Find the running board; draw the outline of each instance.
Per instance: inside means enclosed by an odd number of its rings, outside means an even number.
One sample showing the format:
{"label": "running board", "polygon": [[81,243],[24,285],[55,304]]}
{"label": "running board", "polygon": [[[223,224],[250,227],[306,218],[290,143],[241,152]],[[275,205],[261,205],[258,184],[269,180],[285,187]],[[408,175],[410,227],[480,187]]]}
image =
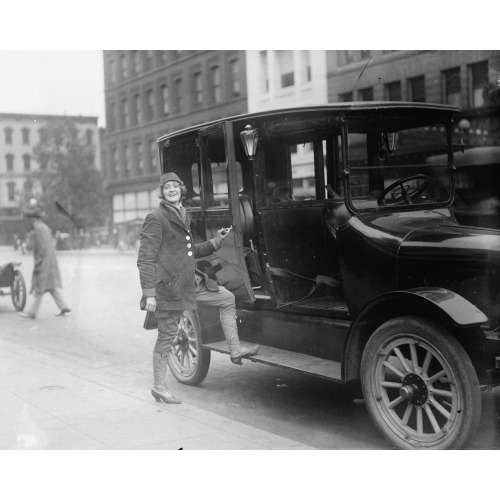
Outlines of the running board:
{"label": "running board", "polygon": [[[297,353],[267,346],[261,345],[258,354],[254,356],[243,358],[243,360],[261,363],[268,365],[308,374],[328,380],[341,381],[341,363],[335,361],[327,360],[304,354]],[[229,354],[228,344],[224,341],[203,344],[203,348],[226,354]],[[242,347],[251,347],[256,345],[248,342],[241,342]]]}

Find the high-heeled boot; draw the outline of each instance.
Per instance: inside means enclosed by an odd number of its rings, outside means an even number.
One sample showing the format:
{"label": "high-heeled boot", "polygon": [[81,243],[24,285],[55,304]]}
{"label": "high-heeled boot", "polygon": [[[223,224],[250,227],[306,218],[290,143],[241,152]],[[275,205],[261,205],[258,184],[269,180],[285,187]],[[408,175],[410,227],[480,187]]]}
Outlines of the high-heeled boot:
{"label": "high-heeled boot", "polygon": [[221,323],[225,337],[229,347],[231,361],[236,364],[242,365],[242,358],[245,357],[252,356],[257,354],[259,350],[259,345],[254,346],[250,348],[244,347],[241,346],[236,325],[236,321],[232,322],[225,321]]}
{"label": "high-heeled boot", "polygon": [[163,357],[159,352],[153,352],[153,364],[154,384],[151,393],[157,402],[163,401],[170,404],[180,404],[182,401],[175,397],[170,391],[166,383],[167,363],[166,353]]}

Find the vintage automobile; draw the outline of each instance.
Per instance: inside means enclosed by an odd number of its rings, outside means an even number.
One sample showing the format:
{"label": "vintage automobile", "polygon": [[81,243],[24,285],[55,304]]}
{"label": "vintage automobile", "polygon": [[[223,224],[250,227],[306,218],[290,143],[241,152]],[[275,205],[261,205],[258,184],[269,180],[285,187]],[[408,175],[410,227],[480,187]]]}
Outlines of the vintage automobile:
{"label": "vintage automobile", "polygon": [[[454,157],[453,116],[457,109],[449,106],[398,102],[357,102],[260,112],[223,119],[159,137],[158,142],[162,172],[175,171],[186,184],[187,193],[183,203],[193,217],[191,231],[196,242],[212,237],[220,227],[234,227],[220,251],[196,263],[236,295],[239,332],[243,343],[260,344],[260,353],[250,360],[342,383],[360,380],[366,406],[376,426],[396,447],[414,449],[464,448],[470,442],[481,420],[481,391],[498,385],[500,360],[500,231],[460,225],[449,211],[454,198]],[[199,385],[208,373],[211,351],[228,353],[216,309],[200,305],[197,314],[186,310],[179,326],[178,344],[169,356],[169,365],[179,382]],[[427,164],[426,157],[445,154],[444,162]]]}

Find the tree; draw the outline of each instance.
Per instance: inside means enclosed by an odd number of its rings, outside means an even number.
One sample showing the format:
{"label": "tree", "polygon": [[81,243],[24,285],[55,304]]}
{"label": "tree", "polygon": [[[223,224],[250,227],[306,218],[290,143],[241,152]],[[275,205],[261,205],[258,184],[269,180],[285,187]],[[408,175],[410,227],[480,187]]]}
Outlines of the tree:
{"label": "tree", "polygon": [[[40,141],[34,148],[34,156],[41,168],[32,174],[30,180],[34,187],[38,186],[41,191],[38,197],[39,204],[43,207],[47,221],[54,230],[69,232],[76,227],[82,229],[103,224],[105,216],[106,204],[103,188],[103,174],[95,168],[95,145],[89,144],[83,139],[79,137],[78,131],[73,121],[67,118],[62,118],[51,122],[44,128],[40,137]],[[57,209],[56,201],[70,214],[74,223]]]}

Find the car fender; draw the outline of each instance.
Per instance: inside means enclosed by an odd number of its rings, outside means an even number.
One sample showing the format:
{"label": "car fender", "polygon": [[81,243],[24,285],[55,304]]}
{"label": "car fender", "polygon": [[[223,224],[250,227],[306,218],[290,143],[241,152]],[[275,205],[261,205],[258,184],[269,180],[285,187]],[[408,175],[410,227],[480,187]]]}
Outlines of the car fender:
{"label": "car fender", "polygon": [[383,323],[394,317],[405,315],[422,316],[433,320],[447,327],[453,332],[461,330],[473,330],[488,321],[488,317],[478,308],[462,296],[450,290],[438,287],[422,287],[405,290],[389,292],[376,297],[364,306],[354,320],[349,330],[343,354],[342,375],[344,381],[358,379],[363,350],[368,339],[375,330]]}

